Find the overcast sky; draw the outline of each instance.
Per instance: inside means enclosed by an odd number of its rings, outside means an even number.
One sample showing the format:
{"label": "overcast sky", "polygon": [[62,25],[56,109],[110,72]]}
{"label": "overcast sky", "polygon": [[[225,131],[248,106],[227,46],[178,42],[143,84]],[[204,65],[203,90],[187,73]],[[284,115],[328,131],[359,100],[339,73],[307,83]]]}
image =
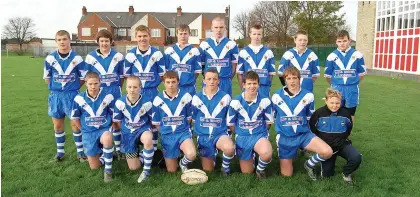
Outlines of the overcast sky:
{"label": "overcast sky", "polygon": [[[128,12],[128,7],[133,4],[135,12],[176,12],[177,6],[182,6],[182,12],[224,12],[225,8],[230,5],[232,18],[242,10],[250,10],[257,0],[212,0],[208,1],[188,0],[154,0],[150,1],[140,0],[119,0],[115,1],[97,0],[42,0],[38,1],[30,0],[2,0],[0,4],[1,24],[2,31],[9,18],[19,16],[26,16],[32,18],[35,23],[37,36],[43,38],[54,38],[55,32],[60,29],[68,30],[71,33],[77,33],[77,26],[80,19],[83,6],[86,6],[88,12],[101,12],[105,11],[120,12]],[[351,28],[350,36],[355,39],[356,38],[357,12],[357,1],[344,1],[344,7],[339,11],[343,13],[346,12],[346,20]],[[231,37],[238,38],[240,34],[232,28]]]}

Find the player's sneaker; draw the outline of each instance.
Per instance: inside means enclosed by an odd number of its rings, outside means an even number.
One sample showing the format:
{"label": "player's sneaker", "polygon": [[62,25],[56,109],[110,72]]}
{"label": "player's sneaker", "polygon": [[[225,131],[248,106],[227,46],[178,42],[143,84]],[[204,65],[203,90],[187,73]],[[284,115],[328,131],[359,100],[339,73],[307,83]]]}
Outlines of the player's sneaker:
{"label": "player's sneaker", "polygon": [[64,155],[61,156],[57,155],[56,155],[53,160],[49,161],[52,162],[60,162],[64,160]]}
{"label": "player's sneaker", "polygon": [[220,174],[224,177],[226,177],[230,175],[230,169],[228,168],[223,168],[222,166],[221,171],[222,174]]}
{"label": "player's sneaker", "polygon": [[77,159],[80,163],[82,163],[87,161],[87,158],[85,154],[81,154],[83,155],[79,155],[78,154]]}
{"label": "player's sneaker", "polygon": [[182,160],[179,161],[179,166],[182,172],[186,171],[187,169],[188,171],[188,167],[182,164]]}
{"label": "player's sneaker", "polygon": [[263,171],[257,170],[256,169],[256,173],[257,179],[261,180],[266,179],[266,176],[265,171],[261,170]]}
{"label": "player's sneaker", "polygon": [[353,183],[352,177],[351,174],[347,175],[347,176],[343,174],[343,179],[346,184],[348,184],[352,185]]}
{"label": "player's sneaker", "polygon": [[312,179],[310,180],[316,181],[317,179],[315,171],[315,169],[310,167],[306,164],[306,163],[305,161],[304,167],[308,174],[308,176]]}
{"label": "player's sneaker", "polygon": [[149,178],[150,174],[146,173],[143,171],[140,175],[137,181],[139,183],[141,183],[148,179],[148,176]]}
{"label": "player's sneaker", "polygon": [[112,181],[112,172],[104,172],[104,182],[107,182],[105,183],[110,182]]}

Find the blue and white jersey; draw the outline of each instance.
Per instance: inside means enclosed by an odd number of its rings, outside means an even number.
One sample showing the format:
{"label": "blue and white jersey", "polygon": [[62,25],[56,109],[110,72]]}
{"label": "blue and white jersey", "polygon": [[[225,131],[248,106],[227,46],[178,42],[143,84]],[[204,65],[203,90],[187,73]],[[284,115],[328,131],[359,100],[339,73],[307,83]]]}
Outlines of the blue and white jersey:
{"label": "blue and white jersey", "polygon": [[365,65],[364,59],[362,53],[350,47],[344,53],[339,50],[335,50],[327,57],[326,64],[325,72],[324,76],[327,78],[331,78],[331,84],[336,85],[355,85],[359,84],[360,80],[360,76],[366,75],[367,71]]}
{"label": "blue and white jersey", "polygon": [[248,103],[244,98],[244,93],[235,97],[230,103],[227,118],[227,126],[235,126],[235,132],[239,135],[253,135],[263,133],[268,133],[268,129],[266,124],[273,124],[272,107],[271,102],[269,98],[262,98],[258,95],[252,102]]}
{"label": "blue and white jersey", "polygon": [[142,88],[154,88],[158,87],[161,82],[161,78],[160,77],[164,75],[165,69],[165,65],[163,55],[159,50],[153,47],[149,47],[148,51],[143,55],[139,50],[137,46],[128,52],[125,58],[124,72],[126,76],[131,75],[137,76],[141,79]]}
{"label": "blue and white jersey", "polygon": [[219,73],[219,77],[224,78],[231,78],[233,74],[232,67],[232,63],[238,63],[238,55],[239,51],[236,43],[225,37],[219,41],[221,42],[217,44],[215,38],[209,38],[201,43],[199,47],[200,52],[201,56],[201,62],[204,67],[204,72],[205,72],[212,67],[216,68]]}
{"label": "blue and white jersey", "polygon": [[288,136],[294,136],[298,135],[302,133],[310,132],[310,130],[308,122],[312,114],[310,109],[310,105],[314,100],[314,95],[309,91],[305,89],[301,89],[296,95],[290,96],[286,90],[287,86],[279,90],[278,90],[273,94],[272,99],[275,121],[276,122],[275,127],[277,134]]}
{"label": "blue and white jersey", "polygon": [[300,71],[301,79],[300,81],[301,87],[312,92],[313,92],[313,82],[312,77],[319,77],[320,73],[319,60],[316,54],[311,50],[307,48],[303,54],[298,53],[297,49],[293,48],[294,49],[290,49],[284,53],[280,61],[280,64],[278,70],[278,75],[282,75],[285,69],[290,66],[294,66]]}
{"label": "blue and white jersey", "polygon": [[142,132],[151,129],[152,110],[152,101],[146,100],[146,98],[141,96],[138,101],[134,103],[134,105],[131,104],[126,95],[124,95],[115,102],[113,122],[122,122],[121,127],[123,133],[132,133],[138,131]]}
{"label": "blue and white jersey", "polygon": [[171,98],[167,95],[165,91],[161,92],[153,101],[152,116],[152,125],[160,125],[160,133],[165,134],[179,132],[190,132],[190,125],[188,121],[191,120],[191,106],[192,96],[188,92],[179,90],[177,95],[173,98]]}
{"label": "blue and white jersey", "polygon": [[247,46],[239,52],[239,57],[237,71],[238,74],[243,74],[251,70],[255,71],[259,75],[260,79],[260,85],[271,86],[271,82],[270,76],[276,75],[275,61],[273,53],[268,47],[262,45],[258,47],[251,46]]}
{"label": "blue and white jersey", "polygon": [[201,57],[198,49],[191,45],[187,45],[182,49],[179,48],[179,44],[168,47],[165,51],[165,66],[166,70],[171,70],[177,72],[180,80],[179,84],[180,86],[191,85],[195,85],[196,81],[195,73],[202,73],[201,62]]}
{"label": "blue and white jersey", "polygon": [[104,129],[109,129],[112,124],[112,107],[115,101],[113,95],[104,93],[101,88],[96,98],[93,98],[88,95],[87,91],[81,93],[77,95],[74,99],[72,107],[72,111],[70,119],[80,119],[81,125],[82,126],[81,131],[84,132],[93,132]]}
{"label": "blue and white jersey", "polygon": [[194,122],[194,131],[199,135],[217,135],[221,133],[227,133],[226,118],[227,113],[231,99],[230,95],[220,90],[217,91],[216,94],[211,97],[205,94],[204,90],[194,95],[192,101],[192,119]]}
{"label": "blue and white jersey", "polygon": [[80,88],[80,80],[84,80],[84,72],[83,74],[84,63],[83,58],[73,51],[71,49],[68,56],[63,58],[59,55],[58,51],[53,52],[47,56],[44,62],[44,70],[43,79],[50,79],[50,83],[48,85],[49,90],[54,91],[78,91]]}
{"label": "blue and white jersey", "polygon": [[120,86],[120,79],[124,77],[124,58],[122,54],[112,49],[111,49],[109,54],[106,56],[99,53],[99,49],[92,51],[86,56],[85,65],[85,69],[83,70],[87,71],[95,72],[99,74],[101,83],[101,87]]}

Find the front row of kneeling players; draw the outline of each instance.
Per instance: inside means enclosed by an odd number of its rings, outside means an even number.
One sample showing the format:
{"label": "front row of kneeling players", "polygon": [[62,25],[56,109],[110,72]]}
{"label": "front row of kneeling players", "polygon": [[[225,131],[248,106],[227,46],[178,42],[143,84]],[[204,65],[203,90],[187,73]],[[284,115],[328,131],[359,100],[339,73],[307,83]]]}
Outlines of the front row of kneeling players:
{"label": "front row of kneeling players", "polygon": [[[122,128],[121,152],[126,154],[127,162],[130,170],[138,170],[141,165],[140,158],[144,164],[143,171],[138,179],[139,184],[149,177],[154,150],[152,140],[152,124],[156,127],[161,135],[161,143],[168,172],[174,172],[178,169],[178,158],[181,150],[184,155],[179,164],[182,171],[187,170],[189,163],[196,159],[196,152],[192,138],[190,124],[194,124],[194,131],[197,136],[198,147],[204,171],[213,171],[216,155],[219,149],[223,152],[222,173],[226,177],[230,172],[230,164],[235,152],[240,161],[241,173],[254,173],[254,152],[259,155],[256,174],[259,179],[265,178],[265,168],[272,160],[272,148],[268,132],[271,125],[275,123],[276,139],[280,160],[280,170],[282,175],[291,176],[293,172],[293,160],[299,147],[316,153],[303,165],[311,179],[316,180],[315,165],[321,162],[324,177],[333,175],[336,155],[344,157],[348,162],[344,167],[343,178],[348,183],[352,183],[351,174],[360,166],[361,154],[353,147],[348,139],[352,128],[351,115],[345,110],[340,108],[341,94],[334,90],[327,90],[326,106],[319,109],[312,115],[310,105],[314,99],[313,93],[300,88],[300,72],[294,67],[289,67],[283,72],[287,86],[275,92],[271,100],[258,95],[259,75],[251,70],[245,74],[243,82],[244,92],[232,99],[229,95],[218,88],[219,78],[217,70],[209,69],[204,76],[205,88],[194,96],[185,91],[178,89],[179,78],[176,72],[168,71],[163,76],[165,90],[152,100],[140,95],[141,85],[139,78],[134,76],[127,78],[127,95],[117,99],[101,90],[99,74],[90,71],[86,76],[87,91],[75,97],[73,105],[72,119],[83,133],[83,142],[90,166],[93,170],[105,164],[104,178],[106,182],[112,180],[112,135],[110,131],[113,121]],[[235,145],[227,133],[228,127],[235,133]],[[140,142],[143,146],[143,151],[138,151]]]}

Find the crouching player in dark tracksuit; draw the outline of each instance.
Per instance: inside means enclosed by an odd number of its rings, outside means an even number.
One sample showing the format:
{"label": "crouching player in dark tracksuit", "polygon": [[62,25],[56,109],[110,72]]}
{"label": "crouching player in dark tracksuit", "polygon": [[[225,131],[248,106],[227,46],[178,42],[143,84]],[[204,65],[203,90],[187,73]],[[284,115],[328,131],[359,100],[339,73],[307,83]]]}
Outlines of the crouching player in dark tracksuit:
{"label": "crouching player in dark tracksuit", "polygon": [[338,91],[333,89],[327,89],[325,98],[326,106],[320,108],[310,117],[310,127],[313,133],[315,134],[329,145],[333,151],[332,157],[326,160],[321,162],[322,174],[323,177],[329,177],[334,175],[335,163],[337,156],[340,156],[347,160],[347,164],[343,168],[343,178],[346,183],[353,184],[352,177],[352,173],[357,170],[361,163],[362,156],[358,150],[354,147],[348,137],[350,135],[353,125],[350,113],[344,108],[340,107],[342,94]]}

